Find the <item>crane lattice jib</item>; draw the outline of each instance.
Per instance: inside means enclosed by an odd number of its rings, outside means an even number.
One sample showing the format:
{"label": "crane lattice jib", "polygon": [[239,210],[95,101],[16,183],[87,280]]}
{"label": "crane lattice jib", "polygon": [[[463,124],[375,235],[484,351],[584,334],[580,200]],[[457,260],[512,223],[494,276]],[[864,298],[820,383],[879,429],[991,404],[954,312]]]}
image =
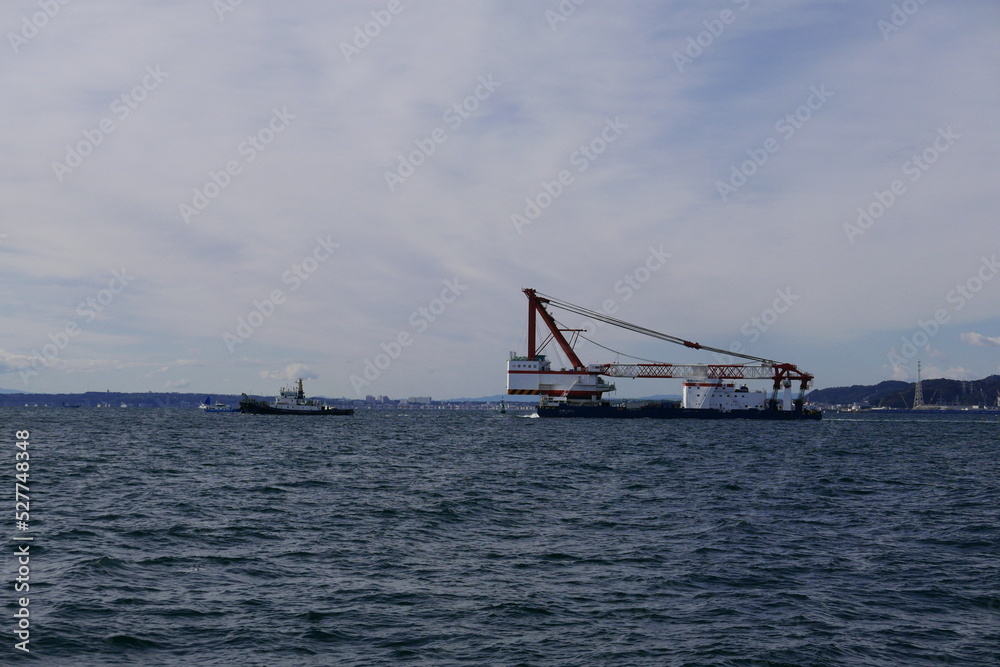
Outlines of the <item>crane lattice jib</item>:
{"label": "crane lattice jib", "polygon": [[786,379],[810,382],[814,377],[802,372],[790,364],[762,365],[688,364],[646,363],[642,364],[606,364],[602,366],[601,374],[611,377],[641,378],[730,379],[773,379],[778,383]]}
{"label": "crane lattice jib", "polygon": [[771,379],[774,375],[774,368],[770,366],[728,365],[646,363],[644,364],[608,364],[603,367],[602,374],[612,377],[643,378],[687,378],[694,379],[698,378],[713,379]]}

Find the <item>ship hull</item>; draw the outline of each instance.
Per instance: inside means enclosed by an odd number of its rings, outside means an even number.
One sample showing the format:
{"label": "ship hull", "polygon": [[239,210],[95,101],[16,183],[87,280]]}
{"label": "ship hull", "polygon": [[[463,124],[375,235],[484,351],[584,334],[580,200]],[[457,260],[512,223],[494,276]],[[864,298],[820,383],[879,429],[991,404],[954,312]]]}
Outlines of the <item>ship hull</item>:
{"label": "ship hull", "polygon": [[320,407],[317,409],[291,409],[275,407],[259,401],[241,401],[240,406],[240,412],[246,414],[286,415],[305,416],[335,416],[352,415],[355,409],[349,408],[344,409],[325,406]]}
{"label": "ship hull", "polygon": [[538,406],[537,411],[538,416],[544,418],[610,418],[621,419],[644,418],[667,419],[740,419],[790,421],[805,420],[821,420],[823,414],[818,411],[784,411],[749,409],[743,410],[692,409],[669,404],[649,404],[638,407],[627,407],[623,405],[606,403],[594,405],[560,405]]}

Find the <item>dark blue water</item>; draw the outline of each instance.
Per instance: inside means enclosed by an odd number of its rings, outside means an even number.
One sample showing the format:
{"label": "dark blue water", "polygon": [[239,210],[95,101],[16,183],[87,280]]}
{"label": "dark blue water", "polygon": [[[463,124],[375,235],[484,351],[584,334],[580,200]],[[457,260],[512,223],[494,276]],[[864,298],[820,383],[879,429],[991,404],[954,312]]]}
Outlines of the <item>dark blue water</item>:
{"label": "dark blue water", "polygon": [[[14,488],[14,430],[31,430],[31,529],[16,532],[10,495],[1,600],[6,612],[0,642],[0,661],[61,665],[439,665],[998,665],[1000,634],[1000,419],[967,417],[829,418],[821,423],[547,420],[474,412],[360,412],[352,417],[303,418],[207,414],[194,410],[4,409],[0,475]],[[15,650],[15,535],[31,535],[31,654]]]}

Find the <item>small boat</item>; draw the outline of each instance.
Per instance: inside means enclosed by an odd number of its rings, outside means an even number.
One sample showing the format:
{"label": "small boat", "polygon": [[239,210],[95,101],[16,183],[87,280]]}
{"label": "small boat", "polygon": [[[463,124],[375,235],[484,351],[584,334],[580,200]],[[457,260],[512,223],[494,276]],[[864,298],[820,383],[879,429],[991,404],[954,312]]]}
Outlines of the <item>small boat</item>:
{"label": "small boat", "polygon": [[214,413],[239,412],[239,408],[218,402],[212,403],[210,396],[206,396],[205,401],[198,407],[205,412]]}
{"label": "small boat", "polygon": [[262,400],[253,399],[244,393],[239,405],[241,413],[250,414],[316,415],[352,415],[355,411],[351,408],[336,408],[305,397],[301,378],[299,378],[296,385],[291,388],[282,388],[280,393],[271,404]]}

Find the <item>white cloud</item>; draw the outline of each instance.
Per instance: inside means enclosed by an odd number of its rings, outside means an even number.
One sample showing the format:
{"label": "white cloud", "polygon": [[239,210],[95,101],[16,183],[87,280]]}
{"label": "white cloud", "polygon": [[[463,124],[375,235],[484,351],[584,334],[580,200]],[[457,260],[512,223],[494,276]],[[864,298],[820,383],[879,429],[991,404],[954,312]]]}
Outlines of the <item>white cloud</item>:
{"label": "white cloud", "polygon": [[1000,337],[990,337],[974,332],[967,332],[961,334],[960,338],[963,342],[973,346],[986,347],[1000,347]]}
{"label": "white cloud", "polygon": [[284,369],[275,371],[261,371],[259,374],[260,378],[289,381],[294,381],[300,378],[305,379],[315,379],[320,378],[318,374],[310,370],[306,365],[297,363],[287,365]]}

